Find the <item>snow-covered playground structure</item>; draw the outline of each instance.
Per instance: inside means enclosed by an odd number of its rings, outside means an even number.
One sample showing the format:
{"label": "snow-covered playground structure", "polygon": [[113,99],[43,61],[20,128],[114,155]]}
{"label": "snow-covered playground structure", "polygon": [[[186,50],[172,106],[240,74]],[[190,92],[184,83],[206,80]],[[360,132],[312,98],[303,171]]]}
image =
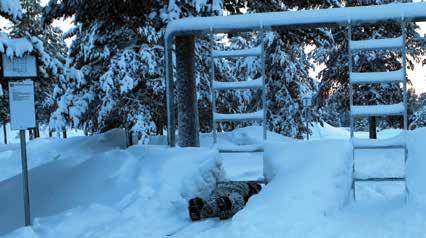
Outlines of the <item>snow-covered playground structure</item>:
{"label": "snow-covered playground structure", "polygon": [[[198,146],[199,139],[198,124],[198,116],[196,104],[196,95],[193,58],[195,37],[212,33],[223,33],[253,31],[267,31],[283,29],[306,28],[333,26],[349,26],[353,24],[359,24],[385,22],[413,22],[426,21],[426,3],[421,1],[416,3],[401,3],[373,6],[338,8],[311,10],[278,12],[214,17],[189,18],[173,21],[168,25],[165,36],[166,62],[165,78],[167,86],[168,138],[168,143],[171,147],[176,145],[176,125],[174,117],[174,85],[176,81],[178,98],[178,145],[183,146]],[[176,49],[176,60],[177,68],[176,80],[173,73],[173,57],[174,49]]]}
{"label": "snow-covered playground structure", "polygon": [[[366,175],[358,172],[359,160],[365,154],[372,154],[376,153],[375,157],[388,157],[389,153],[393,159],[401,160],[402,167],[406,168],[407,154],[407,147],[404,135],[391,141],[369,140],[360,141],[354,137],[354,122],[356,117],[384,116],[403,116],[404,131],[408,128],[407,103],[406,40],[406,23],[426,21],[426,2],[395,3],[375,6],[353,7],[278,12],[214,17],[190,18],[182,19],[171,22],[168,26],[165,34],[166,64],[165,74],[167,97],[168,127],[168,145],[174,147],[176,143],[174,83],[176,82],[177,90],[178,145],[182,147],[199,147],[199,121],[197,104],[194,57],[195,37],[210,34],[255,31],[265,32],[286,29],[342,26],[348,29],[348,44],[350,95],[350,124],[352,145],[353,171],[352,188],[354,199],[356,199],[355,191],[366,182],[400,183],[408,195],[408,191],[404,169],[383,174],[379,169],[380,176],[374,175]],[[264,72],[263,44],[252,49],[217,52],[212,49],[211,58],[211,72],[213,115],[213,136],[216,143],[216,123],[222,121],[263,121],[265,136],[266,132],[265,82],[267,78]],[[240,57],[257,56],[261,58],[263,71],[260,79],[230,83],[216,82],[214,78],[214,59],[218,55],[222,57]],[[222,114],[215,112],[215,94],[216,89],[262,89],[263,110],[249,113],[231,114]],[[402,88],[402,102],[390,105],[354,105],[353,85],[380,83],[398,83]],[[395,71],[379,72],[354,72],[353,67],[353,53],[370,50],[394,50],[400,52],[401,58],[401,68]],[[352,40],[352,26],[358,26],[364,24],[388,23],[399,23],[401,27],[401,36],[395,38],[383,39]],[[176,81],[173,72],[173,52],[176,52]],[[263,149],[254,149],[254,151],[263,151]]]}

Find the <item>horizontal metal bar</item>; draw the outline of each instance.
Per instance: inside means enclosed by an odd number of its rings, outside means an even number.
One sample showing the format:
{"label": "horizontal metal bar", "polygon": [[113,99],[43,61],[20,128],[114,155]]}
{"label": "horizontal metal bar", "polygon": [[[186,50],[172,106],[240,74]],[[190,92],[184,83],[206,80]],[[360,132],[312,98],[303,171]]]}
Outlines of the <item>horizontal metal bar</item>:
{"label": "horizontal metal bar", "polygon": [[382,72],[351,72],[350,75],[350,80],[351,84],[365,84],[384,83],[388,83],[403,82],[406,80],[405,71],[402,69],[396,71]]}
{"label": "horizontal metal bar", "polygon": [[231,121],[263,121],[264,117],[263,110],[251,113],[230,114],[213,113],[213,120],[214,122]]}
{"label": "horizontal metal bar", "polygon": [[249,150],[231,150],[223,149],[219,149],[219,153],[227,153],[231,154],[234,153],[232,154],[241,153],[260,153],[264,152],[264,149],[262,148],[257,148],[259,149]]}
{"label": "horizontal metal bar", "polygon": [[263,80],[262,78],[258,78],[253,80],[252,79],[244,81],[230,82],[225,82],[213,81],[213,89],[217,90],[224,90],[243,89],[262,89],[263,87]]}
{"label": "horizontal metal bar", "polygon": [[402,178],[368,178],[364,179],[354,178],[355,182],[384,182],[388,181],[393,182],[403,182],[407,179],[404,177]]}
{"label": "horizontal metal bar", "polygon": [[373,146],[354,146],[353,148],[357,150],[376,149],[405,149],[405,146],[401,145],[389,145],[377,146],[371,145]]}
{"label": "horizontal metal bar", "polygon": [[350,47],[351,51],[355,51],[376,50],[391,50],[389,49],[401,50],[405,47],[404,45],[404,41],[402,36],[401,36],[397,38],[379,39],[362,40],[354,41],[350,41]]}
{"label": "horizontal metal bar", "polygon": [[265,184],[265,185],[267,184],[266,180],[241,180],[237,181],[233,180],[234,181],[218,181],[217,184],[222,184],[232,182],[241,183],[239,182],[255,183]]}
{"label": "horizontal metal bar", "polygon": [[254,47],[256,48],[237,50],[233,50],[217,51],[213,51],[212,53],[212,57],[215,58],[223,58],[242,57],[254,57],[252,56],[260,57],[262,53],[262,51],[261,47]]}
{"label": "horizontal metal bar", "polygon": [[260,13],[239,15],[223,16],[186,18],[173,21],[168,24],[166,31],[166,39],[171,36],[180,35],[210,33],[221,33],[240,32],[256,30],[281,29],[308,27],[320,27],[346,25],[350,24],[394,21],[398,21],[403,18],[410,21],[426,21],[426,3],[422,2],[414,3],[398,3],[357,7],[332,8],[308,10],[296,11],[289,11],[266,13]]}
{"label": "horizontal metal bar", "polygon": [[404,113],[406,109],[403,103],[398,103],[400,104],[386,105],[372,105],[358,106],[352,105],[351,107],[351,111],[350,113],[352,117],[356,117],[377,116],[395,116],[400,115],[400,116],[404,115]]}

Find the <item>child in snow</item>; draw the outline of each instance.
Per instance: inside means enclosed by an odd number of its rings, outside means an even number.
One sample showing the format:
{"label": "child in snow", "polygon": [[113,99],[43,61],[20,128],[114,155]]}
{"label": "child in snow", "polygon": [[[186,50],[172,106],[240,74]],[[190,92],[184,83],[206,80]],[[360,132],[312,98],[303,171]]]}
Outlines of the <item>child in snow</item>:
{"label": "child in snow", "polygon": [[253,195],[259,193],[262,187],[259,183],[253,182],[227,182],[225,183],[218,184],[217,188],[212,192],[209,198],[205,201],[199,197],[189,200],[189,214],[192,221],[197,221],[204,218],[218,217],[222,220],[230,218],[240,210],[243,209],[249,198]]}

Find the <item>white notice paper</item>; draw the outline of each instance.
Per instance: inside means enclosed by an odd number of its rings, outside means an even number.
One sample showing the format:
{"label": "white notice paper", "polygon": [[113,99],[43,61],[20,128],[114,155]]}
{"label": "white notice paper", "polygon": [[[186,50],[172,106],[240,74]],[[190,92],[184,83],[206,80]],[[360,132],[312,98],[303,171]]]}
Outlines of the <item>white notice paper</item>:
{"label": "white notice paper", "polygon": [[24,80],[26,81],[13,82],[9,82],[9,104],[10,108],[11,130],[23,130],[31,128],[35,128],[36,124],[35,115],[34,87],[33,80]]}

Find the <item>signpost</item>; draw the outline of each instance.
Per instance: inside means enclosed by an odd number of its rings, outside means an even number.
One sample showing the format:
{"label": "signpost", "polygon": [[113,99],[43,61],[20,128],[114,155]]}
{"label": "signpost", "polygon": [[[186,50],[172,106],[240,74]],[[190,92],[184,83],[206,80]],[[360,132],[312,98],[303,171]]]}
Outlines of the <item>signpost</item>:
{"label": "signpost", "polygon": [[9,97],[10,117],[11,129],[20,131],[21,154],[22,166],[22,174],[24,198],[25,220],[25,226],[31,226],[30,203],[29,185],[28,174],[27,157],[25,131],[36,126],[35,107],[34,83],[31,79],[37,77],[36,57],[29,55],[19,58],[14,58],[12,59],[3,54],[2,56],[3,70],[3,77],[9,80]]}

